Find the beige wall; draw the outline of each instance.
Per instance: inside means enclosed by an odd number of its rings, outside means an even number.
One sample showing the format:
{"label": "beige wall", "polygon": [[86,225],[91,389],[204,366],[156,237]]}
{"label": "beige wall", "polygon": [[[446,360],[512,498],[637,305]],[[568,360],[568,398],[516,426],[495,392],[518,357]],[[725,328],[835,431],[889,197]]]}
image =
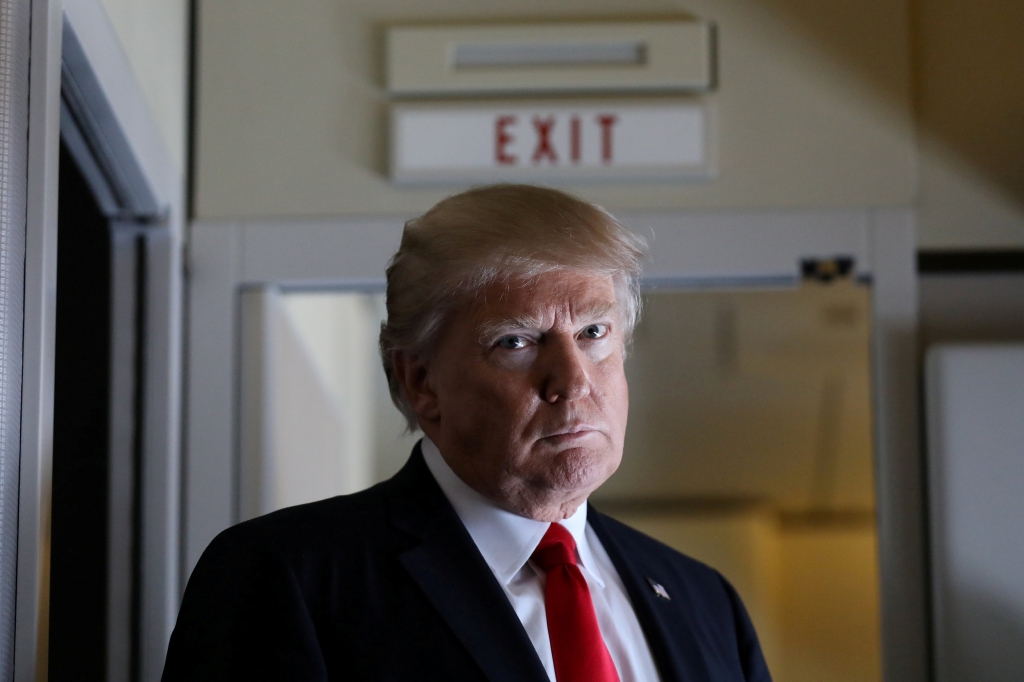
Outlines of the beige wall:
{"label": "beige wall", "polygon": [[921,131],[920,240],[924,247],[979,246],[977,247],[1024,246],[1024,51],[1024,4],[1018,0],[918,0],[916,7],[917,103]]}
{"label": "beige wall", "polygon": [[824,206],[907,204],[913,200],[916,174],[911,118],[908,8],[890,0],[846,0],[824,3],[801,0],[588,0],[508,0],[499,4],[449,0],[219,0],[201,3],[197,210],[199,217],[332,215],[422,211],[447,190],[394,189],[384,175],[386,98],[383,89],[383,28],[393,22],[553,18],[693,16],[716,21],[719,29],[720,88],[708,98],[717,113],[720,175],[713,182],[584,186],[576,189],[612,208]]}
{"label": "beige wall", "polygon": [[147,100],[172,160],[179,169],[185,170],[187,129],[188,59],[189,42],[188,29],[188,0],[101,0]]}
{"label": "beige wall", "polygon": [[445,190],[394,189],[384,176],[387,98],[383,90],[383,27],[396,22],[478,21],[559,18],[694,16],[719,24],[720,88],[709,97],[719,120],[720,176],[712,182],[590,186],[574,188],[612,208],[760,207],[919,204],[922,247],[1024,246],[1024,79],[1017,68],[1024,60],[1024,6],[1016,0],[905,0],[837,0],[826,3],[802,0],[516,0],[495,4],[456,0],[221,0],[200,2],[200,59],[197,206],[198,217],[333,215],[422,211]]}

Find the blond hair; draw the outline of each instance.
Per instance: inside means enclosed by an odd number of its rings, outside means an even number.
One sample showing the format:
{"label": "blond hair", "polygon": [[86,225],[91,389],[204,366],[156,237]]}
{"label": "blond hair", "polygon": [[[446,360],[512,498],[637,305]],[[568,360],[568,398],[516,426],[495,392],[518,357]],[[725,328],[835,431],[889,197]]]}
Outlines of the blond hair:
{"label": "blond hair", "polygon": [[382,323],[378,345],[393,402],[406,418],[411,431],[417,429],[417,419],[393,371],[393,358],[396,351],[427,358],[436,344],[446,319],[459,304],[475,299],[476,294],[498,281],[529,280],[553,270],[578,270],[612,276],[624,329],[624,341],[628,341],[640,314],[638,278],[646,246],[643,240],[626,229],[607,211],[562,191],[529,185],[501,184],[475,188],[442,200],[423,215],[405,223],[400,247],[387,268],[387,320]]}

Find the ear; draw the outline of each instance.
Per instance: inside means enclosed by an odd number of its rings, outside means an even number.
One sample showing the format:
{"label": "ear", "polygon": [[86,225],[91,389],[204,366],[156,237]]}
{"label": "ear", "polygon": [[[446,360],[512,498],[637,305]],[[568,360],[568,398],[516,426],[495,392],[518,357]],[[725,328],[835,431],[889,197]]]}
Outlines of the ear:
{"label": "ear", "polygon": [[394,351],[392,358],[392,370],[409,403],[421,422],[436,422],[440,416],[438,405],[438,398],[429,381],[429,366],[420,358],[401,351]]}

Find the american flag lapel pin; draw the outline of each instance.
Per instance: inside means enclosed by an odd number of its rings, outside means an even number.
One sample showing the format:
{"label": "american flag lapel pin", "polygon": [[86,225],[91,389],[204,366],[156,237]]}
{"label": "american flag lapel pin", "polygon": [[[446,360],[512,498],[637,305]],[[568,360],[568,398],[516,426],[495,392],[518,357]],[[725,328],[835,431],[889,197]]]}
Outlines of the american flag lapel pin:
{"label": "american flag lapel pin", "polygon": [[659,583],[648,577],[647,580],[652,590],[656,596],[667,601],[672,600],[666,589]]}

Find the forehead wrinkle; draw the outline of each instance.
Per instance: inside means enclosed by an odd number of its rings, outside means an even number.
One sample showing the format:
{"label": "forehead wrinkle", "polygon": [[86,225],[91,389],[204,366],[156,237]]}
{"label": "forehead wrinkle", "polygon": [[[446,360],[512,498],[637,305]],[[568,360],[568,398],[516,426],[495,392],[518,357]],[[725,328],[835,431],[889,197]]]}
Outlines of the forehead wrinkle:
{"label": "forehead wrinkle", "polygon": [[519,315],[503,315],[496,317],[486,318],[478,322],[477,331],[481,340],[491,337],[507,330],[517,329],[522,330],[541,330],[545,324],[538,316],[527,314]]}
{"label": "forehead wrinkle", "polygon": [[591,319],[605,317],[614,315],[618,307],[617,301],[611,301],[599,300],[589,302],[585,304],[578,306],[574,303],[570,305],[570,309],[573,319]]}

